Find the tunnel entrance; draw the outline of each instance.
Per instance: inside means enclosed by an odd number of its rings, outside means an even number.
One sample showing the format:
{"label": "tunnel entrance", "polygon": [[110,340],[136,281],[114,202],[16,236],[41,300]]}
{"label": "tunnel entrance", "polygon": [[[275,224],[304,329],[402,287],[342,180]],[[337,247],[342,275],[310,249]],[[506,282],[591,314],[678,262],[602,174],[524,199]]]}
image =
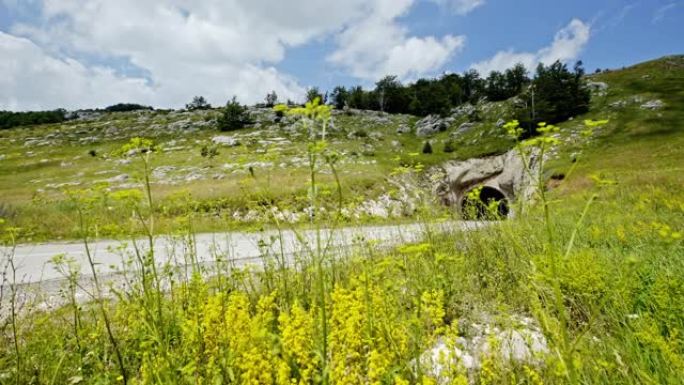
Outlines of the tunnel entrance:
{"label": "tunnel entrance", "polygon": [[462,201],[461,209],[464,219],[469,220],[495,220],[507,218],[509,214],[508,201],[503,193],[499,190],[495,188],[487,186],[483,186],[472,190],[467,194]]}

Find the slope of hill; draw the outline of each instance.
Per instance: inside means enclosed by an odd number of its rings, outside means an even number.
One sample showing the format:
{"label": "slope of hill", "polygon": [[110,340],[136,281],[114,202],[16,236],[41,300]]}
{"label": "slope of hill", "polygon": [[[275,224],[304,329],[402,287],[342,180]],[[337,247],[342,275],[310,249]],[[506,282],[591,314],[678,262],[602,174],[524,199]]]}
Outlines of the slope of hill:
{"label": "slope of hill", "polygon": [[[141,164],[134,157],[118,154],[117,150],[133,137],[153,138],[160,150],[151,159],[151,176],[155,198],[162,209],[157,228],[162,232],[174,231],[177,216],[190,216],[198,232],[263,225],[266,215],[262,212],[263,202],[276,202],[282,218],[290,222],[300,222],[305,204],[307,172],[304,135],[295,121],[279,121],[270,109],[251,109],[256,123],[250,128],[230,133],[219,133],[214,127],[218,111],[145,111],[122,113],[86,114],[80,119],[64,123],[0,131],[0,215],[23,229],[22,239],[33,240],[74,237],[77,226],[74,211],[65,191],[106,186],[110,191],[141,187]],[[413,195],[396,187],[408,183],[389,176],[405,165],[423,165],[425,169],[449,159],[460,159],[503,152],[514,145],[500,126],[511,117],[511,101],[459,107],[440,129],[428,136],[416,136],[421,126],[441,119],[429,117],[421,122],[416,117],[359,111],[334,114],[331,145],[342,155],[337,169],[344,189],[346,220],[356,223],[411,219],[419,202],[404,202]],[[581,135],[583,117],[561,124],[563,142],[553,166],[562,172],[572,155],[584,150],[587,156],[614,151],[631,161],[639,154],[662,154],[668,151],[650,147],[680,143],[682,115],[682,57],[669,57],[621,70],[590,76],[599,86],[594,93],[591,112],[585,118],[610,119],[610,124],[588,143]],[[97,213],[101,227],[101,236],[118,236],[129,214],[107,201]],[[210,148],[215,141],[219,153],[214,158],[201,156],[203,147]],[[427,155],[422,152],[426,139],[432,144],[433,152]],[[329,190],[335,190],[332,175],[325,179]],[[409,182],[414,190],[420,177]],[[601,162],[591,161],[594,166],[607,162],[607,158]]]}
{"label": "slope of hill", "polygon": [[[54,259],[65,275],[63,308],[34,303],[22,314],[16,313],[16,286],[9,285],[9,318],[0,337],[0,379],[15,383],[321,383],[440,384],[681,384],[684,377],[684,256],[684,134],[682,130],[684,56],[676,56],[590,77],[596,90],[591,113],[561,124],[560,132],[543,135],[544,143],[558,142],[545,168],[548,181],[530,212],[471,232],[438,233],[426,231],[423,242],[378,250],[373,242],[363,242],[344,257],[311,245],[288,266],[277,250],[265,253],[263,270],[240,269],[224,260],[212,268],[191,262],[182,273],[172,269],[157,271],[140,252],[123,275],[131,286],[115,293],[116,301],[103,300],[104,287],[95,286],[91,293],[92,302],[78,305],[78,284],[68,260]],[[367,194],[353,202],[361,207],[374,192],[365,192],[361,182],[381,193],[388,182],[387,173],[399,164],[422,161],[433,165],[460,153],[423,155],[417,150],[424,139],[396,132],[400,125],[414,123],[415,117],[363,115],[339,115],[331,144],[348,153],[340,168],[347,194]],[[300,151],[296,129],[267,137],[262,127],[234,134],[243,146],[222,148],[225,158],[245,156],[249,161],[274,162],[302,155],[291,153],[259,153],[266,139],[282,148]],[[197,168],[203,176],[219,167],[198,167],[200,145],[217,133],[199,131],[181,136],[152,126],[146,133],[168,148],[153,158]],[[61,154],[85,169],[82,184],[90,186],[100,169],[119,167],[134,175],[133,160],[111,156],[73,159],[89,147],[56,144],[40,151],[41,156]],[[45,178],[40,165],[56,173],[67,166],[26,159],[25,133],[13,131],[2,138],[20,177]],[[473,153],[500,152],[514,145],[497,132],[497,116],[489,116],[479,125],[458,134],[454,142],[477,140]],[[271,183],[277,194],[237,197],[237,203],[259,198],[281,203],[286,196],[295,206],[306,191],[296,186],[306,178],[295,172],[279,179],[274,166]],[[260,192],[256,183],[265,168],[252,163],[240,176],[195,183],[194,194],[206,193],[212,183],[235,183],[236,191]],[[51,200],[36,196],[43,218],[67,216],[74,208],[56,193]],[[3,194],[14,191],[16,220],[27,220],[26,213],[36,209],[19,203],[36,188],[4,187]],[[110,114],[98,122],[74,122],[61,128],[77,142],[88,135],[75,131],[113,120]],[[437,143],[463,128],[455,116],[447,130],[430,137]],[[92,193],[80,201],[81,208],[97,209],[103,201]],[[118,125],[140,131],[135,115],[114,115],[123,119]],[[88,218],[95,227],[83,230],[94,236],[108,217]],[[592,131],[587,131],[583,119],[610,119]],[[105,210],[116,213],[114,194],[96,190],[107,197]],[[181,247],[185,261],[192,260],[192,236]],[[175,216],[169,200],[161,200],[160,215]],[[98,146],[100,154],[113,154],[121,142]],[[428,222],[438,214],[418,211],[414,215]],[[109,186],[136,182],[133,178],[110,181]],[[394,190],[414,191],[405,179]],[[404,150],[391,150],[392,139],[403,145]],[[186,203],[195,212],[200,211],[196,201]],[[335,191],[320,190],[321,196],[335,196]],[[163,196],[163,187],[157,183],[154,193]],[[130,192],[116,197],[140,199]],[[0,223],[4,235],[15,232]],[[188,226],[186,216],[175,227]]]}

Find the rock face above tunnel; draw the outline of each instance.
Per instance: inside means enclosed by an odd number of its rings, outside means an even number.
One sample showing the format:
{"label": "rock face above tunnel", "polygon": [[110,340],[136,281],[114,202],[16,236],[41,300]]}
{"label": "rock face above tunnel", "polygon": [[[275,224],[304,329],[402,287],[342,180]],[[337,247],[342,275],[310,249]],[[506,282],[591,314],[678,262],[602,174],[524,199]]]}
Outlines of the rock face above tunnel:
{"label": "rock face above tunnel", "polygon": [[[438,186],[436,192],[444,204],[456,207],[460,207],[467,193],[472,189],[479,186],[488,187],[500,191],[508,202],[512,203],[520,200],[527,201],[531,199],[537,185],[526,169],[523,160],[518,150],[514,149],[502,155],[470,159],[463,161],[451,161],[442,165],[444,179]],[[527,162],[533,175],[537,175],[539,164],[538,154],[534,152],[527,155]]]}

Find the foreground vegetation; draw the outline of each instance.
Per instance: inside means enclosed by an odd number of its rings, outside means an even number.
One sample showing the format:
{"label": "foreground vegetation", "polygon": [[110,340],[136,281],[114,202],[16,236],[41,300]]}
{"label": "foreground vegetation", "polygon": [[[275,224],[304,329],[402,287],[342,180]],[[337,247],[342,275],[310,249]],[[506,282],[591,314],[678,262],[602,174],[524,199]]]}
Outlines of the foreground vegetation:
{"label": "foreground vegetation", "polygon": [[[667,106],[658,111],[641,111],[638,105],[592,113],[587,118],[609,118],[609,123],[588,122],[590,142],[564,142],[551,127],[527,144],[556,154],[539,181],[545,185],[535,205],[522,216],[472,232],[434,233],[427,224],[424,242],[383,250],[362,242],[348,254],[335,253],[316,241],[290,265],[279,253],[264,252],[265,269],[234,269],[226,260],[211,268],[193,263],[192,253],[187,254],[188,270],[160,269],[152,263],[153,251],[135,256],[127,276],[131,286],[108,298],[106,284],[95,284],[90,302],[80,305],[75,299],[75,280],[66,280],[63,295],[67,305],[55,311],[14,312],[15,301],[10,301],[0,344],[0,383],[242,383],[259,384],[326,383],[343,384],[472,383],[489,384],[680,384],[684,375],[684,186],[681,182],[684,140],[681,129],[684,99],[681,83],[682,62],[660,61],[597,78],[616,84],[610,101],[628,99],[642,84]],[[451,348],[461,348],[459,336],[467,337],[468,325],[487,317],[494,326],[520,328],[517,316],[531,317],[544,335],[548,348],[520,361],[508,361],[492,349],[482,357],[478,368],[468,369],[455,352],[430,361],[424,354],[441,341]],[[307,147],[309,192],[306,203],[315,212],[329,202],[317,176],[335,164],[335,145],[325,141],[319,124]],[[154,237],[156,213],[147,184],[140,192],[119,193],[117,199],[137,211],[137,220]],[[79,233],[86,241],[93,236],[97,219],[89,215],[97,196],[91,191],[73,196],[79,216]],[[140,169],[155,156],[148,141],[132,141],[125,150],[139,150],[135,166]],[[295,110],[322,124],[326,122],[326,110],[312,104],[308,110]],[[312,215],[314,227],[336,224],[335,218]],[[416,214],[424,223],[438,215],[428,206]],[[184,217],[182,229],[189,243],[192,239],[192,218]],[[16,231],[5,223],[3,230],[10,242]],[[55,259],[69,277],[69,261]],[[12,300],[17,288],[11,285],[3,291]],[[496,347],[496,334],[492,331],[489,342]],[[505,127],[515,133],[515,125]]]}

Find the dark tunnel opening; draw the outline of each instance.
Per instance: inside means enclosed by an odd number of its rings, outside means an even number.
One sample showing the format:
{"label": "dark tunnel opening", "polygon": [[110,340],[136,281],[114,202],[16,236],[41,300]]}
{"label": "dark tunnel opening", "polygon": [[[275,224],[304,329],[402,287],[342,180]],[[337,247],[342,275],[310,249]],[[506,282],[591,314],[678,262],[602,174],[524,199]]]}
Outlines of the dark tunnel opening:
{"label": "dark tunnel opening", "polygon": [[464,219],[471,220],[491,220],[504,219],[508,217],[510,211],[508,201],[505,195],[499,190],[490,186],[485,186],[480,189],[478,196],[473,197],[472,191],[463,199],[461,208]]}

